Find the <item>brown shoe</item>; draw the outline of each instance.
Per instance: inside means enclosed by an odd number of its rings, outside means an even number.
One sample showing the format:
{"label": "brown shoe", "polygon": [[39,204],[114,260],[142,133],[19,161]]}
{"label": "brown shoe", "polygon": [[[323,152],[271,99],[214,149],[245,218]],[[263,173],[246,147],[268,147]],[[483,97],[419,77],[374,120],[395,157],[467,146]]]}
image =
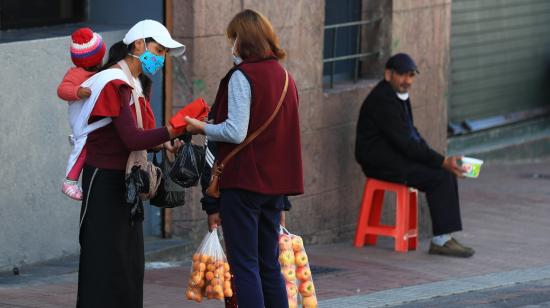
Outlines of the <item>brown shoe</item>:
{"label": "brown shoe", "polygon": [[429,254],[443,255],[448,256],[460,257],[467,258],[473,256],[475,253],[474,249],[464,246],[455,239],[451,238],[450,240],[446,242],[443,246],[435,245],[434,243],[430,243]]}

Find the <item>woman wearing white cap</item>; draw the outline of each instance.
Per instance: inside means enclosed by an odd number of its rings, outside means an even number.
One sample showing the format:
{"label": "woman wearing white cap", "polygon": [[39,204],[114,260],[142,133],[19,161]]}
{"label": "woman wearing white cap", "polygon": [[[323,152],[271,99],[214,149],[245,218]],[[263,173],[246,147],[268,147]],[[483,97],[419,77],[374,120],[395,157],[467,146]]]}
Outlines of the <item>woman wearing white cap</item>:
{"label": "woman wearing white cap", "polygon": [[[81,248],[78,285],[77,308],[100,307],[104,308],[115,307],[135,308],[143,306],[144,245],[142,229],[143,209],[125,202],[125,170],[130,152],[147,149],[165,147],[174,150],[168,141],[182,133],[169,126],[155,129],[155,119],[149,103],[150,81],[144,74],[153,75],[161,69],[167,52],[182,54],[185,46],[173,40],[165,27],[156,21],[144,20],[133,26],[121,42],[115,44],[109,51],[109,59],[104,69],[122,69],[121,78],[112,80],[101,90],[89,119],[90,123],[107,118],[113,119],[111,123],[90,133],[87,140],[88,152],[82,180],[84,195],[80,218],[80,230],[79,239]],[[136,127],[136,118],[138,114],[136,110],[140,111],[143,130]]]}

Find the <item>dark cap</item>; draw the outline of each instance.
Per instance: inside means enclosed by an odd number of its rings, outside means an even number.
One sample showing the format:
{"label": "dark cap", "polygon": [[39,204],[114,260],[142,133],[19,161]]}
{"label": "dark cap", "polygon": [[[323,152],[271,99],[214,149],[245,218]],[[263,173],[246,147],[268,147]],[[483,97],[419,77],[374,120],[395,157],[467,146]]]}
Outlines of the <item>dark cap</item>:
{"label": "dark cap", "polygon": [[419,73],[416,65],[412,58],[408,54],[402,53],[398,53],[389,58],[385,65],[386,69],[390,69],[395,71],[400,74],[411,72]]}

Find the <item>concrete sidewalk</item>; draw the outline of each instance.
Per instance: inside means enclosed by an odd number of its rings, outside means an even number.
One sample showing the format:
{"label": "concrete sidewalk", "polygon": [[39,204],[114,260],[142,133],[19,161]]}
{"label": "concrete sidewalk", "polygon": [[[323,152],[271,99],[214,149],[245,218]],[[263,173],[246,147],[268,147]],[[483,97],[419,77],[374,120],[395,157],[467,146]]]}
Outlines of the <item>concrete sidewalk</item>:
{"label": "concrete sidewalk", "polygon": [[[462,180],[460,184],[464,232],[456,234],[458,239],[476,249],[476,255],[469,260],[427,255],[428,241],[422,241],[419,250],[405,254],[394,253],[391,240],[381,241],[377,247],[352,248],[352,239],[337,244],[306,247],[313,267],[315,284],[321,307],[367,307],[390,306],[437,296],[443,296],[550,278],[550,241],[548,237],[550,213],[550,161],[542,161],[533,163],[485,165],[478,180]],[[21,278],[0,279],[0,307],[74,307],[76,292],[76,274],[55,275],[36,279],[24,279],[24,272]],[[186,264],[177,264],[173,268],[147,269],[145,279],[144,307],[224,307],[220,302],[208,301],[198,304],[185,300],[184,295],[189,269]]]}

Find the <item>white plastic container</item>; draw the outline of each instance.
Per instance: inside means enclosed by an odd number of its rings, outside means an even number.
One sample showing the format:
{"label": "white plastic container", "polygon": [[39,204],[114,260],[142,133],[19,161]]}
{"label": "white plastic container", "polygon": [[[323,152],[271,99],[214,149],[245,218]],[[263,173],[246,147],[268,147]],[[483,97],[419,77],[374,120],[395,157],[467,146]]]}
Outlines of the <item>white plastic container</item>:
{"label": "white plastic container", "polygon": [[466,172],[463,175],[470,178],[477,178],[479,175],[480,170],[483,163],[484,163],[483,160],[467,157],[462,157],[461,159],[463,167],[466,168]]}

